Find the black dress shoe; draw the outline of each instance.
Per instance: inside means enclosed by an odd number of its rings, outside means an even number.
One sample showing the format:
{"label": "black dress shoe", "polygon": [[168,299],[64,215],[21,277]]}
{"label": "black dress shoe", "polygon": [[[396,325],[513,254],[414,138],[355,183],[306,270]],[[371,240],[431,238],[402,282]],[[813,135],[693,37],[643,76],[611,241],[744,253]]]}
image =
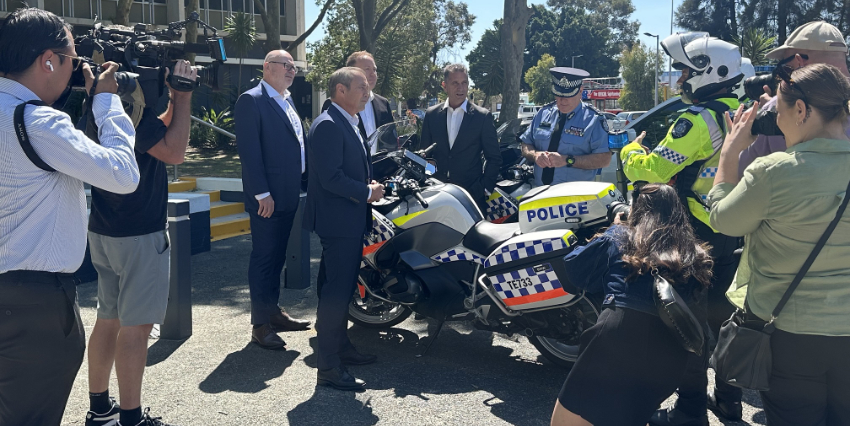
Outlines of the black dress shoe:
{"label": "black dress shoe", "polygon": [[354,349],[349,350],[339,354],[339,357],[343,365],[365,365],[374,363],[377,359],[377,356],[370,354],[365,354],[361,353]]}
{"label": "black dress shoe", "polygon": [[264,324],[259,327],[253,328],[252,333],[252,342],[257,344],[262,348],[275,350],[284,348],[286,344],[283,339],[278,336],[269,324]]}
{"label": "black dress shoe", "polygon": [[709,422],[707,414],[703,414],[702,416],[691,416],[675,409],[675,407],[669,407],[671,408],[657,410],[649,420],[649,425],[654,426],[709,426]]}
{"label": "black dress shoe", "polygon": [[707,396],[707,408],[714,412],[719,417],[722,419],[732,421],[742,421],[742,403],[739,401],[732,401],[721,399],[716,397],[713,391],[710,391]]}
{"label": "black dress shoe", "polygon": [[354,378],[344,367],[340,366],[339,367],[323,370],[319,370],[317,376],[317,384],[319,385],[328,386],[339,390],[348,391],[361,391],[365,390],[365,382],[362,380]]}
{"label": "black dress shoe", "polygon": [[270,324],[276,332],[291,331],[299,331],[308,330],[311,324],[310,321],[292,318],[285,312],[281,311],[280,313],[272,315],[270,318]]}

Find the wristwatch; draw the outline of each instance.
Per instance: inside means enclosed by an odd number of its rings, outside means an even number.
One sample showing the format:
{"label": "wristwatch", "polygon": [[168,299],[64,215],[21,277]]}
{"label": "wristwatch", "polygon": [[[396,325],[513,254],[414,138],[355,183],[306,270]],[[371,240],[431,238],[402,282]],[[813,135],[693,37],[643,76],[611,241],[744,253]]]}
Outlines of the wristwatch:
{"label": "wristwatch", "polygon": [[566,158],[566,167],[570,168],[574,166],[576,160],[574,156],[572,155],[567,155]]}

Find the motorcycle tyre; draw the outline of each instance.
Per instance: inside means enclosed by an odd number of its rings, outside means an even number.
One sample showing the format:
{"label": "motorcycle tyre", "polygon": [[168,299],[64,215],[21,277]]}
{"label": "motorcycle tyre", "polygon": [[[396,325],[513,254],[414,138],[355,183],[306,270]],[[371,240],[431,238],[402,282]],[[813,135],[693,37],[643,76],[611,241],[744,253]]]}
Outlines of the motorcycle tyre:
{"label": "motorcycle tyre", "polygon": [[[370,315],[359,308],[357,304],[360,296],[357,288],[355,291],[349,304],[348,319],[354,324],[365,328],[378,329],[384,329],[394,327],[407,319],[413,312],[407,307],[401,305],[401,313],[386,321],[382,321],[379,317]],[[362,278],[358,278],[359,283],[364,285]],[[365,320],[362,318],[369,318],[374,320]]]}
{"label": "motorcycle tyre", "polygon": [[[549,361],[556,365],[570,370],[577,360],[579,355],[579,345],[569,345],[575,349],[574,353],[569,354],[557,353],[550,348],[551,342],[558,343],[557,340],[552,339],[535,335],[528,337],[529,342]],[[588,303],[590,308],[595,315],[593,322],[595,324],[598,317],[601,313],[601,309],[598,304],[593,302],[588,299],[584,299],[581,303]]]}

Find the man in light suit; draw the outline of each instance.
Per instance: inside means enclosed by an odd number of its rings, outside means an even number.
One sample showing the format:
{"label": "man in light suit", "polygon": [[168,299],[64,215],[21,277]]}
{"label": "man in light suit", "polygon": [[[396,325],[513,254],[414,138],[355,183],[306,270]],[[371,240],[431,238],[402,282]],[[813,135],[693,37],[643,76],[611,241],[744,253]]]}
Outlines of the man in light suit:
{"label": "man in light suit", "polygon": [[[458,185],[465,189],[483,210],[485,203],[485,191],[492,192],[496,184],[502,159],[500,152],[493,118],[489,111],[475,105],[467,100],[469,86],[468,73],[464,65],[458,64],[450,64],[444,70],[444,79],[442,86],[447,94],[446,102],[431,107],[426,112],[422,130],[421,147],[426,148],[436,143],[436,147],[432,152],[437,171],[434,177],[444,182]],[[482,157],[486,160],[486,164],[482,164]]]}
{"label": "man in light suit", "polygon": [[356,286],[358,271],[362,255],[362,239],[372,221],[369,204],[383,198],[383,186],[371,180],[371,166],[370,155],[358,130],[357,112],[362,111],[368,101],[370,90],[365,74],[358,68],[346,67],[332,73],[327,89],[333,104],[312,123],[308,138],[308,148],[310,163],[310,178],[304,220],[305,229],[316,232],[321,239],[322,259],[317,285],[319,296],[316,325],[318,340],[316,349],[318,373],[316,383],[342,390],[364,390],[365,383],[348,373],[345,365],[362,365],[375,362],[376,356],[358,353],[347,336],[348,306]]}
{"label": "man in light suit", "polygon": [[286,344],[275,332],[305,330],[309,328],[309,321],[294,319],[279,308],[278,301],[280,294],[280,277],[286,258],[286,248],[302,188],[302,176],[306,176],[306,164],[305,133],[288,90],[298,71],[290,54],[282,50],[268,52],[263,65],[263,78],[260,84],[244,93],[238,98],[235,109],[237,145],[242,164],[243,188],[246,210],[249,214],[252,237],[252,251],[248,268],[251,305],[252,341],[267,349],[282,349]]}
{"label": "man in light suit", "polygon": [[[376,85],[378,76],[377,69],[373,56],[368,51],[360,51],[352,54],[347,58],[346,67],[355,67],[361,69],[366,76],[369,87],[369,99],[365,107],[358,115],[359,121],[358,128],[362,137],[366,140],[381,126],[393,122],[393,118],[389,103],[387,99],[373,92]],[[324,102],[322,109],[324,113],[330,106],[333,100],[329,99]],[[370,146],[370,155],[374,155],[377,152],[378,144],[376,143]]]}

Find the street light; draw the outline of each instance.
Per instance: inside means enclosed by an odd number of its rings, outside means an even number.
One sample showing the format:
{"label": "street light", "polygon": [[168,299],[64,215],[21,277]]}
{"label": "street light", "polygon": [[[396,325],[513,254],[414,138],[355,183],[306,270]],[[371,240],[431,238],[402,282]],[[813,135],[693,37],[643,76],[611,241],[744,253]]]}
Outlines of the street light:
{"label": "street light", "polygon": [[571,67],[573,67],[574,69],[574,64],[575,58],[581,57],[584,55],[574,55],[572,56]]}
{"label": "street light", "polygon": [[644,35],[656,38],[656,57],[654,62],[655,64],[655,82],[654,89],[655,92],[654,97],[654,105],[658,105],[658,60],[660,52],[659,51],[660,40],[659,39],[659,35],[655,35],[645,32]]}

